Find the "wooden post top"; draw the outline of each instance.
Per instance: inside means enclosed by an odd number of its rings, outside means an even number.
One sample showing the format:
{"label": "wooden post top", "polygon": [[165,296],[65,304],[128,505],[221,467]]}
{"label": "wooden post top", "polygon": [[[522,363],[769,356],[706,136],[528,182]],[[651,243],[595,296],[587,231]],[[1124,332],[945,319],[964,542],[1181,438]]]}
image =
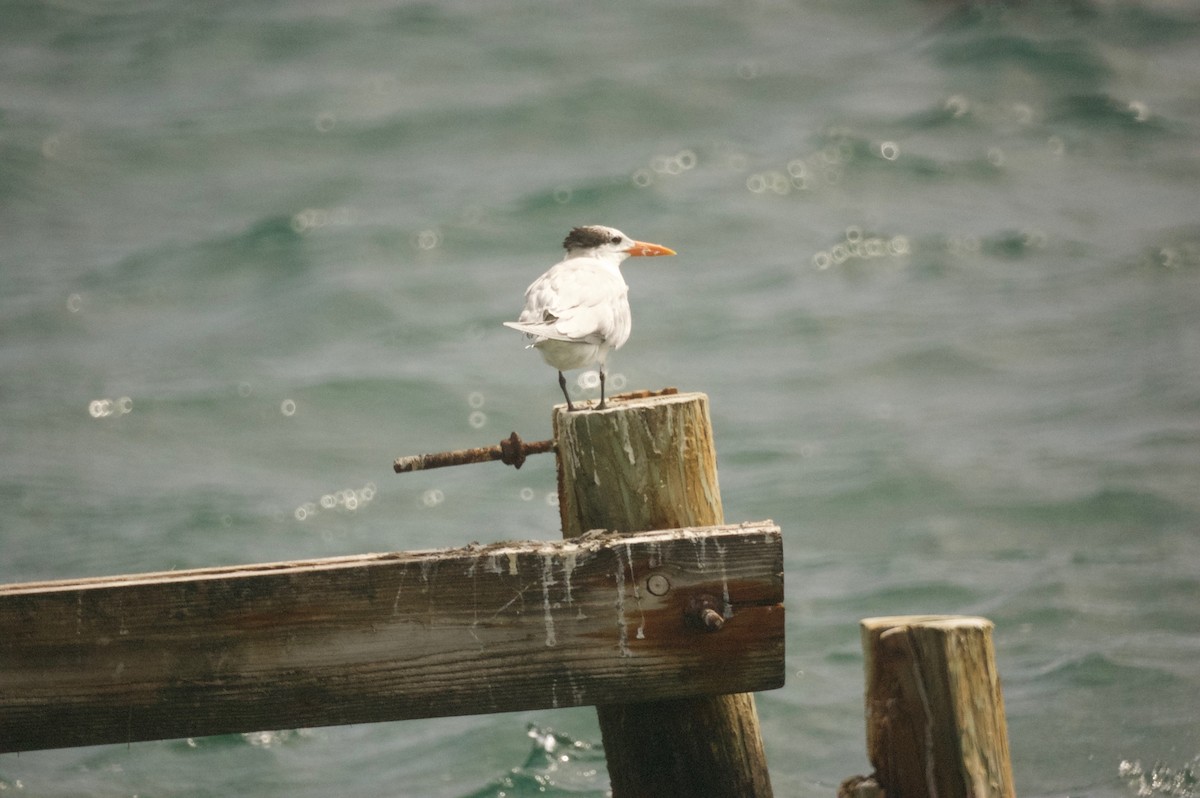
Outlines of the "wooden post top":
{"label": "wooden post top", "polygon": [[596,413],[597,414],[611,414],[634,409],[651,407],[668,404],[692,402],[699,398],[707,402],[707,395],[701,392],[681,392],[671,386],[657,391],[643,390],[623,393],[608,397],[604,409],[600,410],[581,402],[575,411],[568,411],[566,403],[561,403],[554,406],[555,415]]}
{"label": "wooden post top", "polygon": [[994,623],[986,618],[975,616],[941,615],[910,615],[908,616],[881,616],[862,619],[859,624],[866,631],[881,631],[891,629],[918,627],[939,629],[966,629],[975,628],[989,630],[994,628]]}

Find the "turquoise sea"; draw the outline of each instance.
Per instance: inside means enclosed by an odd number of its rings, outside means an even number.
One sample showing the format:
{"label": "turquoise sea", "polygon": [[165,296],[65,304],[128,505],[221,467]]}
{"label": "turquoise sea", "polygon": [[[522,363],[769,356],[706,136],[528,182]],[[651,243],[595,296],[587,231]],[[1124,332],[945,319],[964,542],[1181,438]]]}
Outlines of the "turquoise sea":
{"label": "turquoise sea", "polygon": [[[1200,795],[1200,5],[1184,0],[1069,0],[1035,3],[846,0],[608,3],[339,0],[0,0],[0,582],[27,581],[559,536],[552,458],[395,476],[390,463],[399,455],[492,444],[516,430],[529,441],[549,437],[556,376],[502,321],[516,318],[526,285],[558,258],[568,228],[598,222],[678,250],[678,257],[628,263],[634,335],[611,362],[611,385],[703,391],[710,396],[727,520],[773,519],[784,528],[787,589],[787,686],[757,697],[777,796],[829,797],[843,778],[866,771],[859,618],[906,613],[974,613],[993,619],[1019,795],[1123,798]],[[603,796],[608,788],[595,712],[585,708],[0,755],[0,789],[6,796]]]}

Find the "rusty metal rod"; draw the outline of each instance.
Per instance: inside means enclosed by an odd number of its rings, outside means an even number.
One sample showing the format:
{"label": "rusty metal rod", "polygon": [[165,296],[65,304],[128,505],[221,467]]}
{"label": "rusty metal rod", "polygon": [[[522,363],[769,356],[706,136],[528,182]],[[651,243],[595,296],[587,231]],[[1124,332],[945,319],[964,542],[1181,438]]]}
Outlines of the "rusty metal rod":
{"label": "rusty metal rod", "polygon": [[[552,439],[525,444],[517,433],[513,432],[508,438],[501,441],[499,445],[401,457],[394,461],[394,472],[405,473],[436,468],[500,460],[519,469],[528,455],[544,453],[554,451],[556,446]],[[676,387],[668,387],[660,390],[645,390],[626,392],[609,398],[615,402],[679,394]]]}
{"label": "rusty metal rod", "polygon": [[555,449],[555,442],[551,440],[525,443],[515,431],[508,438],[503,440],[498,445],[436,453],[413,455],[397,458],[394,463],[394,472],[405,473],[436,468],[500,460],[519,469],[528,455],[550,452]]}

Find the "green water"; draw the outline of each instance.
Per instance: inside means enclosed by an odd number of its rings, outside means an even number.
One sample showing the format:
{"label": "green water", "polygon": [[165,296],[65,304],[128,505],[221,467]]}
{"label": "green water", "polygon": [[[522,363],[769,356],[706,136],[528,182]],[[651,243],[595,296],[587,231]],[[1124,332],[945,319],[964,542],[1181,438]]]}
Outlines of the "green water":
{"label": "green water", "polygon": [[[628,388],[678,387],[710,395],[727,519],[773,518],[785,530],[789,682],[758,700],[777,795],[829,796],[842,778],[865,771],[858,619],[872,615],[974,613],[994,619],[1018,792],[1024,796],[1194,796],[1200,743],[1200,289],[1200,11],[1191,3],[998,4],[775,2],[721,4],[371,3],[0,2],[0,20],[0,582],[557,537],[553,463],[543,456],[518,471],[493,465],[397,477],[389,467],[398,455],[494,443],[514,429],[531,441],[549,436],[556,377],[501,321],[516,318],[525,286],[553,262],[571,225],[600,222],[678,250],[678,257],[627,265],[635,330],[610,370]],[[603,795],[607,784],[593,710],[573,709],[0,756],[0,788],[27,795],[480,796]]]}

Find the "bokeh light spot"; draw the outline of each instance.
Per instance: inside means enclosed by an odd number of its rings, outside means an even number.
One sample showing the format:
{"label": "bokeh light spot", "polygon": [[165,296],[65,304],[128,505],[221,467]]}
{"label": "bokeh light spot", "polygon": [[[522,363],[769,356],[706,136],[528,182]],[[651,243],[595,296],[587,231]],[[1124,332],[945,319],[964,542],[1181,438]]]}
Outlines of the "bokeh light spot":
{"label": "bokeh light spot", "polygon": [[105,398],[95,399],[88,403],[88,412],[91,417],[96,419],[113,418],[122,416],[132,412],[133,408],[133,400],[126,395],[116,399]]}
{"label": "bokeh light spot", "polygon": [[943,106],[945,110],[949,111],[954,118],[960,118],[969,112],[970,108],[970,104],[968,100],[961,95],[951,95],[945,102]]}
{"label": "bokeh light spot", "polygon": [[426,229],[418,232],[412,239],[413,244],[418,250],[427,251],[437,248],[442,242],[442,236],[440,232],[434,229]]}

